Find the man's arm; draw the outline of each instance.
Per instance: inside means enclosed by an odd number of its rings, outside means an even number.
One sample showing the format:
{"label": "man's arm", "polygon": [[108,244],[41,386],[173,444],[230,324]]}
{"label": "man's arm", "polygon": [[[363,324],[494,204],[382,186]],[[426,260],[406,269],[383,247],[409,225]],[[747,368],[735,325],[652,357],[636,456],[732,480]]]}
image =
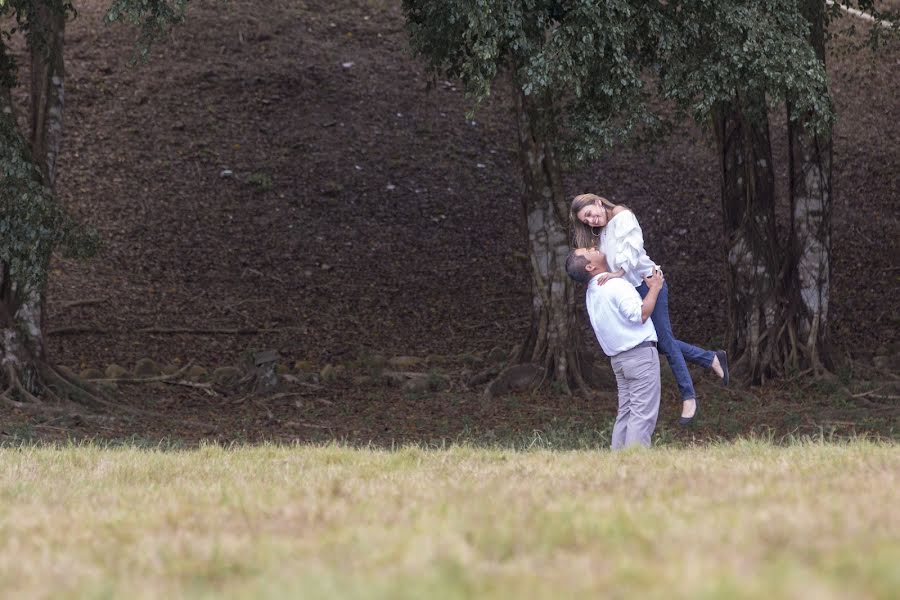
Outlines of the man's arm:
{"label": "man's arm", "polygon": [[649,277],[645,277],[644,280],[648,285],[649,291],[643,300],[642,304],[641,315],[642,322],[646,322],[652,313],[655,307],[657,299],[664,282],[664,277],[661,270],[656,267]]}

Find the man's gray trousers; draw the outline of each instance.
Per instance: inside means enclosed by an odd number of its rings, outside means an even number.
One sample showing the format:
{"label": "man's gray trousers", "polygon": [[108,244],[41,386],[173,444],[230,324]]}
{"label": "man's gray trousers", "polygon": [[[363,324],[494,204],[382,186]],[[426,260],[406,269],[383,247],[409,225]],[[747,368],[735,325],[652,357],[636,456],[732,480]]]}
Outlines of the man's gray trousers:
{"label": "man's gray trousers", "polygon": [[649,346],[643,346],[630,349],[611,357],[611,365],[617,381],[618,393],[618,413],[613,430],[611,446],[613,450],[640,444],[649,448],[657,420],[660,401],[660,368],[657,348]]}

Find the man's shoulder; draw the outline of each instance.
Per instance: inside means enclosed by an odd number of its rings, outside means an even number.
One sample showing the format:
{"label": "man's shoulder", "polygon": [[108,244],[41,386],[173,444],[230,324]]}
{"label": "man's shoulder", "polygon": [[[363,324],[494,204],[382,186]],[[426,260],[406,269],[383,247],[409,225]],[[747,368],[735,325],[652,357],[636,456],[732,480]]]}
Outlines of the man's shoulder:
{"label": "man's shoulder", "polygon": [[626,280],[620,277],[610,279],[604,286],[598,286],[604,288],[608,288],[608,292],[616,294],[623,294],[636,293],[636,289]]}
{"label": "man's shoulder", "polygon": [[588,286],[588,295],[600,298],[606,298],[619,297],[623,295],[637,294],[636,289],[628,282],[622,278],[611,278],[603,285],[597,285],[596,281],[592,279]]}

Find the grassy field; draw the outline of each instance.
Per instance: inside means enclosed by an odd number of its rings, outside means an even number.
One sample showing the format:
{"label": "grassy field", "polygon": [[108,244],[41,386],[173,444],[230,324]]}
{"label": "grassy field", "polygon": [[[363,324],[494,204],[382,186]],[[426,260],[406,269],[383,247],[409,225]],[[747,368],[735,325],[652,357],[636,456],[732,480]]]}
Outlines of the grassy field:
{"label": "grassy field", "polygon": [[173,451],[88,446],[4,448],[0,452],[0,595],[4,597],[466,598],[558,597],[723,598],[895,598],[900,585],[900,446],[862,441],[843,444],[800,443],[779,447],[758,440],[737,443],[681,449],[663,448],[614,454],[605,451],[491,450],[466,447],[372,451],[339,446],[207,448]]}

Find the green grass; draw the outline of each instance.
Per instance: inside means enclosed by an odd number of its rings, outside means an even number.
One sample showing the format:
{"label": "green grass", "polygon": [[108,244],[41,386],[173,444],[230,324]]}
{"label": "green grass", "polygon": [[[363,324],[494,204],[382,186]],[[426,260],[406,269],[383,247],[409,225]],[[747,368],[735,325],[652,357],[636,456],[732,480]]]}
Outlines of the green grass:
{"label": "green grass", "polygon": [[624,452],[485,449],[457,445],[446,449],[404,448],[392,451],[326,446],[201,447],[195,450],[160,450],[122,446],[21,447],[0,449],[0,593],[1,597],[382,598],[640,597],[655,598],[894,598],[900,583],[900,515],[897,510],[900,445],[862,440],[837,444],[805,441],[778,447],[757,439],[727,444]]}

